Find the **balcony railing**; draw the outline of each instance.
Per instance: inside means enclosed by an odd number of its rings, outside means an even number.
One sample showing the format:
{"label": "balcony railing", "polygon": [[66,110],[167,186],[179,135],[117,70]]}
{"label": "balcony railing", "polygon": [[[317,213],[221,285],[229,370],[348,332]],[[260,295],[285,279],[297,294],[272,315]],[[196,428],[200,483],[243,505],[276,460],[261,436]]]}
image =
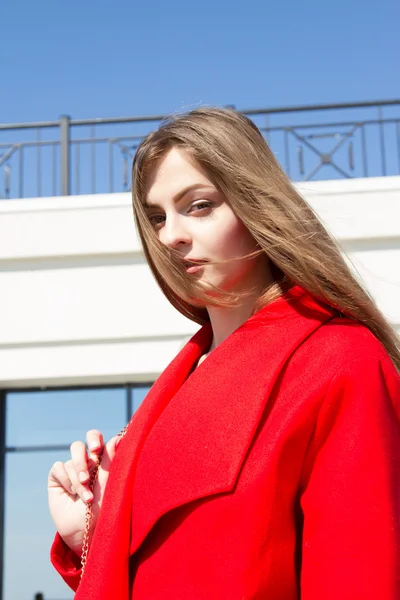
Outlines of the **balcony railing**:
{"label": "balcony railing", "polygon": [[[58,121],[10,124],[0,124],[0,198],[15,198],[117,192],[130,190],[130,169],[133,156],[142,138],[162,121],[165,115],[143,117],[75,119],[63,115]],[[400,100],[382,101],[346,104],[318,105],[245,110],[240,111],[252,118],[264,135],[285,171],[294,181],[393,175],[400,174]]]}

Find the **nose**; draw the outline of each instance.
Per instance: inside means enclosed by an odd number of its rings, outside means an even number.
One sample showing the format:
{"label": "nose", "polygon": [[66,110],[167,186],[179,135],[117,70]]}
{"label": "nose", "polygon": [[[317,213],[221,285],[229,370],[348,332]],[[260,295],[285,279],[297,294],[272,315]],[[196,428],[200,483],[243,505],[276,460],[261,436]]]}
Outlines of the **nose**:
{"label": "nose", "polygon": [[191,237],[183,220],[183,216],[177,215],[170,216],[166,216],[165,222],[160,232],[160,241],[169,248],[176,248],[182,245],[187,245],[191,243]]}

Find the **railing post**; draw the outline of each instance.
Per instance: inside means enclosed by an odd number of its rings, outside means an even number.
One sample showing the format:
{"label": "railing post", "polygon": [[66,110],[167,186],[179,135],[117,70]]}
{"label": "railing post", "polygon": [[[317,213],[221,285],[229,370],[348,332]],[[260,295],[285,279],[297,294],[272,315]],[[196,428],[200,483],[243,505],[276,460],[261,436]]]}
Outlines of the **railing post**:
{"label": "railing post", "polygon": [[61,178],[61,195],[66,196],[70,195],[70,133],[69,129],[70,125],[70,117],[65,115],[60,117],[60,158],[61,166],[60,170]]}
{"label": "railing post", "polygon": [[381,153],[382,175],[386,177],[386,164],[385,149],[385,145],[384,128],[382,116],[382,106],[378,106],[378,115],[379,123],[380,141]]}
{"label": "railing post", "polygon": [[10,167],[7,163],[4,167],[4,180],[5,198],[9,200],[10,194],[10,185],[11,171]]}

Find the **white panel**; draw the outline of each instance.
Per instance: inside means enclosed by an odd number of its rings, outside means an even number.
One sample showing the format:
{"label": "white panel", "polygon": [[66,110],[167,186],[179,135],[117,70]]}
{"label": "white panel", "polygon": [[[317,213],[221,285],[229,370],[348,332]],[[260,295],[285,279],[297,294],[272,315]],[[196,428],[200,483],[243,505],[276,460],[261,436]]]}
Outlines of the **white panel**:
{"label": "white panel", "polygon": [[374,298],[381,309],[391,322],[400,324],[400,247],[399,249],[376,251],[366,251],[352,252],[349,256],[353,266],[362,279],[366,287]]}
{"label": "white panel", "polygon": [[8,292],[0,295],[0,344],[25,343],[78,340],[119,339],[147,336],[184,335],[195,330],[196,325],[178,313],[166,300],[156,284],[147,266],[140,265],[118,265],[81,268],[50,269],[42,270],[7,272],[0,273],[0,287]]}
{"label": "white panel", "polygon": [[[0,259],[47,256],[65,256],[85,254],[101,254],[135,252],[141,251],[134,224],[130,193],[86,196],[4,201],[0,202]],[[296,186],[333,232],[341,238],[395,236],[400,234],[400,177],[378,178],[301,183]]]}
{"label": "white panel", "polygon": [[[4,201],[0,203],[0,375],[0,387],[86,383],[142,381],[153,380],[198,327],[174,310],[160,292],[144,262],[133,221],[130,194],[107,194],[88,196]],[[297,184],[299,189],[349,254],[352,264],[385,314],[400,330],[400,177],[312,182]]]}
{"label": "white panel", "polygon": [[82,200],[82,206],[70,203],[70,199],[62,199],[54,198],[46,200],[45,209],[41,209],[43,200],[18,201],[0,202],[0,258],[6,259],[28,257],[32,258],[37,257],[72,256],[84,254],[100,254],[140,252],[140,247],[134,223],[130,198],[128,194],[117,194],[115,199],[112,194],[106,197],[108,201],[106,205],[104,197],[91,196],[92,205]]}
{"label": "white panel", "polygon": [[152,382],[174,357],[188,340],[187,336],[170,340],[159,340],[143,342],[90,344],[84,345],[67,345],[27,348],[0,348],[0,388],[23,387],[41,387],[86,384],[84,385],[138,382]]}
{"label": "white panel", "polygon": [[334,235],[343,240],[348,239],[378,238],[385,237],[400,237],[400,177],[399,182],[398,189],[386,191],[377,190],[361,193],[324,194],[318,195],[304,193],[304,196],[323,221],[328,228]]}

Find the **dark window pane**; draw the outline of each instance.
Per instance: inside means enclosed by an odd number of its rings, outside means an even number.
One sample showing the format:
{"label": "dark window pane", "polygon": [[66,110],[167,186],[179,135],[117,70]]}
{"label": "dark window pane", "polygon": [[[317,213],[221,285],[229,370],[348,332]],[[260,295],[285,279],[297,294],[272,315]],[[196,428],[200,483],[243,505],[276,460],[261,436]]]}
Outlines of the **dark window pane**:
{"label": "dark window pane", "polygon": [[[69,451],[41,451],[37,452],[8,452],[6,458],[4,580],[4,600],[28,600],[41,591],[46,599],[72,600],[73,594],[52,567],[49,560],[49,553],[55,530],[48,511],[46,482],[48,473],[55,460],[65,461],[69,459]],[[126,407],[127,393],[125,388],[90,389],[7,393],[7,427],[6,438],[8,447],[39,446],[50,444],[68,444],[77,439],[84,439],[88,429],[99,429],[107,440],[120,431],[126,423]],[[147,394],[149,385],[132,388],[132,407],[134,412]]]}
{"label": "dark window pane", "polygon": [[126,423],[126,390],[122,388],[105,388],[103,389],[93,389],[27,392],[13,392],[7,393],[7,447],[53,444],[69,444],[78,439],[85,440],[86,432],[91,429],[97,429],[102,432],[106,441],[118,433]]}
{"label": "dark window pane", "polygon": [[69,456],[68,452],[52,452],[10,453],[6,456],[6,476],[5,499],[6,503],[5,520],[4,571],[4,600],[33,600],[35,592],[43,592],[45,598],[68,600],[73,598],[73,593],[50,564],[49,553],[55,530],[48,511],[47,498],[47,475],[53,463],[57,460],[67,461]]}
{"label": "dark window pane", "polygon": [[148,392],[150,388],[149,384],[146,386],[134,387],[132,391],[132,414],[134,414],[144,399]]}

